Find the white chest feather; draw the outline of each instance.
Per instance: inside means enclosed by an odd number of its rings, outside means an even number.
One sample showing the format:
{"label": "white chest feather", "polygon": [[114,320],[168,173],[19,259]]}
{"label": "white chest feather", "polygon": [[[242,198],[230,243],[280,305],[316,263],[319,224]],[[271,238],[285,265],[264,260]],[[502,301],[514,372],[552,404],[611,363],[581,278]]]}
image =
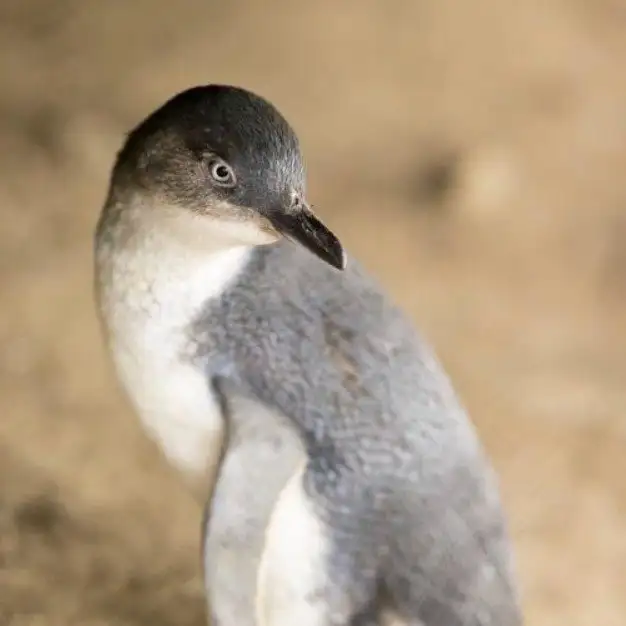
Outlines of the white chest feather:
{"label": "white chest feather", "polygon": [[218,297],[243,267],[248,253],[246,248],[232,248],[211,253],[178,249],[172,250],[160,242],[147,239],[140,247],[119,253],[106,264],[106,277],[100,279],[100,299],[110,345],[118,375],[146,430],[155,439],[170,462],[193,483],[204,480],[218,462],[222,445],[223,421],[218,401],[213,395],[207,375],[188,358],[194,349],[195,338],[189,336],[189,325],[210,299]]}

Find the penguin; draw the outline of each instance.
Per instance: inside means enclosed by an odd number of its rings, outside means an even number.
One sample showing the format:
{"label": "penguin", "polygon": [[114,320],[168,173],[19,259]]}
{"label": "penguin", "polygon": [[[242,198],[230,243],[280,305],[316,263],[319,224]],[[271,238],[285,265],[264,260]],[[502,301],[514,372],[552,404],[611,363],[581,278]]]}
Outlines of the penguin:
{"label": "penguin", "polygon": [[270,101],[242,87],[211,84],[192,87],[173,96],[131,130],[116,158],[95,235],[95,292],[103,332],[119,381],[148,434],[206,504],[202,532],[202,558],[209,615],[213,626],[379,626],[390,622],[406,626],[520,626],[522,617],[511,543],[497,477],[475,429],[440,362],[409,319],[313,211],[307,197],[304,164],[296,132]]}

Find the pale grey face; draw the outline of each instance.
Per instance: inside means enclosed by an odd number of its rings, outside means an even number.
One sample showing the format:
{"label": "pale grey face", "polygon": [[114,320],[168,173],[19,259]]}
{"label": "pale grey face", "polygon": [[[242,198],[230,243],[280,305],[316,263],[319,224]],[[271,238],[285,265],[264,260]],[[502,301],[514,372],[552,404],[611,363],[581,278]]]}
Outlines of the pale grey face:
{"label": "pale grey face", "polygon": [[269,102],[243,89],[228,86],[210,85],[193,88],[178,94],[153,113],[131,132],[118,157],[113,176],[113,185],[136,187],[153,194],[169,204],[176,205],[210,219],[223,219],[256,223],[262,229],[273,230],[298,242],[335,267],[345,268],[345,254],[339,241],[311,212],[305,200],[305,174],[297,138],[289,124]]}

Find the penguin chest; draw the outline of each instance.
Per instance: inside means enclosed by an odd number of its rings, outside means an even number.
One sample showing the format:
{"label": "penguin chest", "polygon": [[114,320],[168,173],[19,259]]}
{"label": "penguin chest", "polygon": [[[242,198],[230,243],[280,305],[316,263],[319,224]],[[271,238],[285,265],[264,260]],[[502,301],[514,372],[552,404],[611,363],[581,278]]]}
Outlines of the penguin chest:
{"label": "penguin chest", "polygon": [[146,431],[155,440],[170,463],[185,476],[188,481],[195,485],[216,468],[221,452],[224,427],[221,405],[214,393],[205,373],[191,362],[181,358],[179,351],[184,339],[175,333],[163,334],[150,331],[150,327],[144,327],[143,332],[135,334],[132,344],[118,344],[114,351],[118,375]]}
{"label": "penguin chest", "polygon": [[193,361],[197,340],[191,333],[190,325],[210,300],[220,297],[245,265],[248,253],[246,249],[235,248],[213,253],[190,253],[169,247],[158,238],[146,237],[140,247],[103,258],[100,269],[100,305],[117,374],[145,429],[158,444],[170,463],[192,481],[192,486],[202,489],[219,462],[224,428],[220,405],[204,368]]}

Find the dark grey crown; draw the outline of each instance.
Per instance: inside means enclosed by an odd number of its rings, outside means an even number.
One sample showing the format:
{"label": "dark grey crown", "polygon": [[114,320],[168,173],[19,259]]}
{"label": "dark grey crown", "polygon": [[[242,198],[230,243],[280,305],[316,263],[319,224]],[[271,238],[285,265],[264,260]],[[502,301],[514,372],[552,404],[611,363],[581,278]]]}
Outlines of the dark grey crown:
{"label": "dark grey crown", "polygon": [[203,168],[211,154],[228,162],[236,172],[238,184],[234,189],[217,190],[217,195],[237,205],[262,209],[279,203],[290,192],[304,193],[304,173],[298,140],[291,126],[274,106],[264,99],[244,89],[223,85],[209,85],[190,88],[174,96],[132,130],[118,156],[112,178],[113,186],[136,186],[162,193],[172,201],[198,205],[203,203],[202,195],[208,193],[209,187],[203,183]]}

